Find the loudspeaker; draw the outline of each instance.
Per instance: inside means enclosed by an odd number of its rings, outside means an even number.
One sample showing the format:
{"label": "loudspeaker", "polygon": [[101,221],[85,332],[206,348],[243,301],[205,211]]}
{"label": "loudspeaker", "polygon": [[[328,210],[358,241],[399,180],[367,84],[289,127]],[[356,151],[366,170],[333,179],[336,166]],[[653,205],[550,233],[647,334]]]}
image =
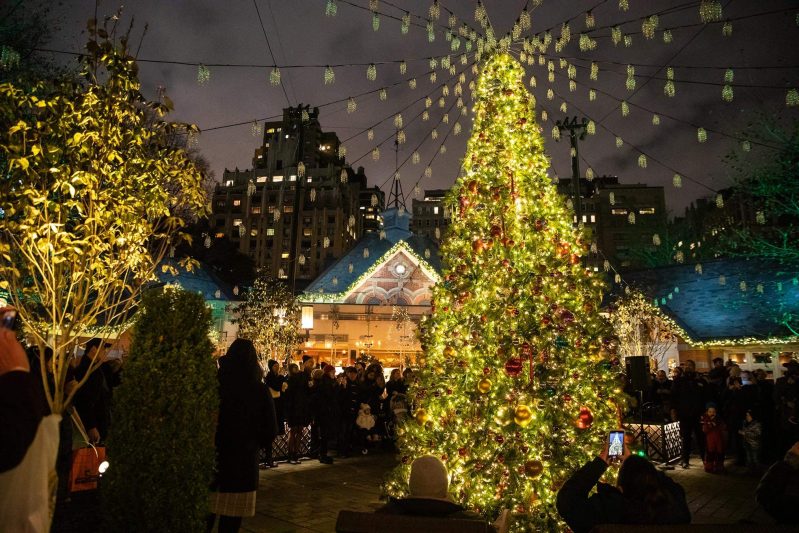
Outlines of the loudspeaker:
{"label": "loudspeaker", "polygon": [[638,391],[643,391],[647,389],[649,385],[650,376],[649,367],[649,358],[646,356],[629,356],[625,358],[627,378],[633,390]]}

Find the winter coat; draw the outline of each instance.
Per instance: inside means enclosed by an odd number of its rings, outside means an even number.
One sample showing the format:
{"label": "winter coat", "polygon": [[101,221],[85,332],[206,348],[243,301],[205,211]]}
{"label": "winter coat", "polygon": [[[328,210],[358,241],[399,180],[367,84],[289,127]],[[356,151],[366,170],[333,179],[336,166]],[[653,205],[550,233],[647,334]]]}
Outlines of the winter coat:
{"label": "winter coat", "polygon": [[11,371],[0,376],[0,472],[5,472],[17,466],[23,459],[28,449],[35,437],[42,417],[46,415],[46,411],[40,407],[36,393],[36,380],[40,378],[30,372],[18,371]]}
{"label": "winter coat", "polygon": [[695,419],[701,415],[704,411],[708,392],[706,382],[701,377],[695,374],[686,374],[680,378],[674,381],[671,394],[672,404],[672,408],[676,410],[680,420]]}
{"label": "winter coat", "polygon": [[220,399],[219,412],[216,436],[217,470],[211,489],[218,492],[248,492],[257,490],[259,477],[258,458],[258,450],[273,439],[277,432],[274,404],[266,385],[262,382],[254,348],[252,350],[252,357],[244,361],[230,358],[235,346],[241,339],[236,340],[227,355],[221,358],[218,374]]}
{"label": "winter coat", "polygon": [[756,490],[756,498],[759,504],[780,524],[799,524],[799,515],[796,511],[796,506],[799,501],[799,456],[788,452],[784,459],[773,464],[760,481]]}
{"label": "winter coat", "polygon": [[318,423],[333,424],[338,417],[339,409],[337,392],[338,385],[335,379],[328,374],[324,374],[318,381],[315,381],[314,386],[311,391],[312,396],[313,414],[314,418]]}
{"label": "winter coat", "polygon": [[310,396],[311,392],[309,383],[311,379],[309,374],[305,372],[298,372],[288,377],[288,386],[283,396],[285,403],[284,408],[287,422],[290,427],[303,427],[310,424],[312,416],[310,402],[311,398]]}
{"label": "winter coat", "polygon": [[708,452],[720,453],[724,453],[726,440],[726,425],[718,416],[711,418],[706,415],[702,415],[701,419],[702,427],[706,441],[706,448]]}
{"label": "winter coat", "polygon": [[744,443],[754,450],[758,450],[760,448],[761,440],[762,427],[761,423],[756,420],[752,420],[752,422],[744,422],[742,427]]}
{"label": "winter coat", "polygon": [[274,402],[277,425],[279,434],[283,434],[284,430],[283,429],[285,422],[284,401],[283,394],[284,396],[283,386],[286,382],[286,378],[279,374],[275,374],[270,371],[265,378],[265,383],[270,388],[269,392],[272,397]]}
{"label": "winter coat", "polygon": [[[642,508],[641,504],[627,497],[615,487],[598,481],[607,469],[607,464],[598,457],[583,466],[566,481],[558,493],[556,503],[558,512],[570,528],[576,533],[588,532],[596,526],[604,524],[688,524],[691,518],[683,488],[660,471],[658,477],[662,488],[671,496],[671,500],[667,505],[648,516]],[[589,497],[591,489],[597,485],[597,492]]]}
{"label": "winter coat", "polygon": [[[84,426],[87,431],[93,428],[97,428],[102,441],[106,438],[110,423],[110,402],[111,392],[106,380],[105,373],[97,366],[89,376],[86,382],[78,390],[74,398],[74,406]],[[92,361],[88,356],[83,356],[75,370],[75,378],[78,383],[86,376]]]}
{"label": "winter coat", "polygon": [[350,420],[354,420],[358,412],[360,404],[360,388],[358,382],[348,380],[345,385],[340,387],[337,392],[339,403],[339,410],[342,417],[349,417]]}

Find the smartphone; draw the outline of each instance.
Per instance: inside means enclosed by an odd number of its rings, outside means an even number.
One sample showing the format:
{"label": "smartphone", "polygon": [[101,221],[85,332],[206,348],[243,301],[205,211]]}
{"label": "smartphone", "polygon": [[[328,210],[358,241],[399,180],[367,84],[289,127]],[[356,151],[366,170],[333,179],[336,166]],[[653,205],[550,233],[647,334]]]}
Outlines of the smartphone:
{"label": "smartphone", "polygon": [[4,311],[0,317],[0,328],[14,330],[16,323],[16,317],[17,315],[14,309]]}
{"label": "smartphone", "polygon": [[619,430],[615,430],[608,433],[608,458],[613,459],[621,457],[624,452],[624,431]]}

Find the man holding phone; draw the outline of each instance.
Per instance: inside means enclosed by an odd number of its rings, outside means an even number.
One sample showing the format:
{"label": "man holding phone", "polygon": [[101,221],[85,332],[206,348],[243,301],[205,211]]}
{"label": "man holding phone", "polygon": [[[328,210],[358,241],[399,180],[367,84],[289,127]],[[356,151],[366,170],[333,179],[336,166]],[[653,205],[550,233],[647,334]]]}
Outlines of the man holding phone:
{"label": "man holding phone", "polygon": [[[598,525],[609,524],[684,524],[690,522],[690,514],[682,487],[656,469],[648,460],[631,454],[625,443],[623,430],[616,430],[609,433],[605,441],[603,451],[594,459],[575,472],[564,484],[557,495],[557,510],[566,523],[575,533],[589,532]],[[609,466],[620,461],[620,466],[616,487],[599,481]],[[588,497],[594,486],[598,487],[596,493]]]}

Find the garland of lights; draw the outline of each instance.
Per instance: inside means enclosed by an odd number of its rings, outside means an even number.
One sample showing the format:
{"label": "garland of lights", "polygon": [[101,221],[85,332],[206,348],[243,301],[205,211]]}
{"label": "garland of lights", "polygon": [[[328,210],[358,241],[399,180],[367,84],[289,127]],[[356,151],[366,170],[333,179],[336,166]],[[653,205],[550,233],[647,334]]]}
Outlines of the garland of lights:
{"label": "garland of lights", "polygon": [[349,294],[373,275],[384,265],[387,260],[402,250],[413,259],[427,276],[436,283],[440,282],[440,276],[432,266],[423,258],[418,255],[404,240],[400,240],[386,252],[370,268],[365,271],[345,289],[338,293],[312,292],[307,292],[298,296],[298,300],[303,303],[343,303]]}

